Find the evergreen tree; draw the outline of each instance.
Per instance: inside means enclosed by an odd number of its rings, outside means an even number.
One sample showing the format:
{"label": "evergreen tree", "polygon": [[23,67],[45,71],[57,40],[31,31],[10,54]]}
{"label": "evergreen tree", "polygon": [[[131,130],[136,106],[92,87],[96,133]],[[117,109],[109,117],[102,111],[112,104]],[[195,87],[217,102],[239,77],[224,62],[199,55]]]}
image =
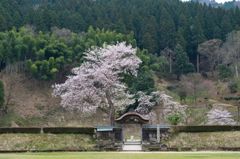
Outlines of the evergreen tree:
{"label": "evergreen tree", "polygon": [[232,27],[229,19],[227,15],[224,15],[221,23],[221,34],[222,32],[221,36],[223,41],[227,40],[226,39],[226,35],[232,31]]}
{"label": "evergreen tree", "polygon": [[153,75],[152,71],[148,71],[147,73],[142,73],[140,72],[136,81],[133,85],[133,87],[135,91],[135,92],[140,91],[147,93],[151,93],[154,89],[155,88]]}
{"label": "evergreen tree", "polygon": [[0,16],[0,31],[6,31],[7,29],[6,21],[3,15],[1,13]]}
{"label": "evergreen tree", "polygon": [[166,47],[172,48],[174,46],[175,42],[174,39],[175,41],[176,30],[174,22],[171,15],[169,15],[169,14],[165,8],[164,7],[161,14],[160,23],[160,32],[159,30],[160,36],[160,41],[159,46],[160,44],[160,49],[164,49]]}
{"label": "evergreen tree", "polygon": [[22,27],[22,20],[20,15],[18,11],[15,11],[13,17],[13,23],[14,27],[18,28]]}
{"label": "evergreen tree", "polygon": [[187,24],[187,20],[184,14],[182,14],[179,16],[178,23],[178,30],[181,29],[183,29]]}
{"label": "evergreen tree", "polygon": [[103,20],[100,18],[98,18],[96,22],[96,27],[100,29],[104,28],[104,24],[105,25]]}
{"label": "evergreen tree", "polygon": [[43,32],[47,31],[47,28],[45,24],[44,23],[42,16],[40,14],[36,14],[34,18],[34,23],[37,29],[37,31],[43,31]]}
{"label": "evergreen tree", "polygon": [[186,73],[194,72],[195,70],[193,64],[189,62],[187,55],[187,53],[182,50],[182,48],[180,44],[177,44],[177,45],[174,50],[175,60],[174,64],[174,68],[173,73],[177,75],[177,79],[180,80],[180,76],[183,74],[188,74]]}
{"label": "evergreen tree", "polygon": [[141,27],[141,19],[137,10],[134,6],[132,9],[131,16],[133,26],[134,36],[135,39],[139,40],[137,36],[139,35]]}
{"label": "evergreen tree", "polygon": [[69,25],[68,27],[71,31],[75,32],[84,31],[86,30],[86,26],[85,22],[80,14],[77,13],[75,14],[70,15],[68,21],[69,21]]}
{"label": "evergreen tree", "polygon": [[178,29],[176,40],[177,38],[176,42],[181,45],[183,50],[185,51],[186,50],[187,42],[184,38],[184,36],[182,34],[182,29],[180,29],[179,31]]}
{"label": "evergreen tree", "polygon": [[232,27],[234,29],[236,25],[235,16],[235,12],[233,8],[232,8],[228,10],[227,13],[229,19]]}
{"label": "evergreen tree", "polygon": [[116,24],[116,27],[115,28],[118,33],[126,34],[127,30],[126,32],[126,28],[125,25],[122,19],[119,19]]}
{"label": "evergreen tree", "polygon": [[59,27],[60,25],[60,21],[59,23],[58,17],[55,11],[51,11],[50,16],[50,26],[52,27],[56,26]]}
{"label": "evergreen tree", "polygon": [[[95,27],[96,25],[95,21],[91,14],[91,11],[89,11],[85,17],[83,17],[85,22],[85,26],[88,26],[86,27],[91,26]],[[73,18],[73,20],[74,20],[74,19]]]}
{"label": "evergreen tree", "polygon": [[221,39],[221,31],[219,27],[217,25],[214,29],[213,36],[214,39]]}
{"label": "evergreen tree", "polygon": [[204,35],[200,24],[197,16],[194,18],[194,22],[192,28],[192,44],[193,50],[195,54],[197,57],[197,72],[199,72],[199,54],[197,54],[197,48],[198,44],[199,44],[205,41],[205,39],[206,39]]}
{"label": "evergreen tree", "polygon": [[47,30],[50,30],[51,28],[51,11],[46,8],[45,8],[43,12],[42,17],[43,22],[45,25]]}
{"label": "evergreen tree", "polygon": [[208,11],[206,15],[204,20],[205,24],[205,29],[204,34],[205,32],[206,39],[212,39],[213,37],[213,33],[215,25],[213,21],[213,19],[212,14]]}
{"label": "evergreen tree", "polygon": [[200,24],[203,31],[205,30],[205,25],[204,20],[205,16],[204,18],[203,8],[201,3],[199,3],[197,12],[197,16]]}
{"label": "evergreen tree", "polygon": [[124,13],[124,18],[123,18],[125,26],[127,30],[128,31],[132,30],[131,31],[133,30],[133,25],[131,16],[127,10],[125,13],[124,11],[125,15]]}
{"label": "evergreen tree", "polygon": [[198,17],[197,16],[194,18],[194,22],[192,28],[192,43],[194,48],[197,48],[197,45],[205,41],[206,38],[205,37],[203,33],[203,31],[200,24]]}
{"label": "evergreen tree", "polygon": [[238,6],[236,6],[235,11],[235,18],[234,16],[236,24],[236,25],[240,26],[240,10]]}
{"label": "evergreen tree", "polygon": [[[148,49],[149,52],[151,53],[155,53],[156,49],[156,43],[157,45],[156,41],[154,41],[153,37],[147,32],[146,32],[143,37],[142,41],[143,45],[143,48]],[[155,42],[155,48],[153,45]]]}

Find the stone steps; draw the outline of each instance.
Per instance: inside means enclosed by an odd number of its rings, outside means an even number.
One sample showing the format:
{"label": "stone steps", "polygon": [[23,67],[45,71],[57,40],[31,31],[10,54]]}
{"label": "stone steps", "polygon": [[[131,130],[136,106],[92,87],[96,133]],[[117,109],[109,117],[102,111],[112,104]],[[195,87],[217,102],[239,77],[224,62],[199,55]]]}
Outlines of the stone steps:
{"label": "stone steps", "polygon": [[141,142],[139,141],[133,141],[131,142],[127,141],[129,142],[124,142],[124,145],[141,145]]}
{"label": "stone steps", "polygon": [[123,145],[122,150],[125,151],[142,151],[142,146],[140,145]]}

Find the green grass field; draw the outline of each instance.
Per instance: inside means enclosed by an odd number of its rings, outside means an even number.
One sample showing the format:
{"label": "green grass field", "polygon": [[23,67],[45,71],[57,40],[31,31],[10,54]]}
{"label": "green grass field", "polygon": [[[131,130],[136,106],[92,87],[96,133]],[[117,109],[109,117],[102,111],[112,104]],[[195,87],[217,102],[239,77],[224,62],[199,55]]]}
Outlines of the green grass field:
{"label": "green grass field", "polygon": [[198,158],[205,159],[240,159],[240,153],[188,153],[179,153],[181,152],[175,153],[114,153],[108,152],[110,153],[104,152],[80,152],[78,153],[66,152],[64,153],[24,153],[4,154],[0,154],[0,159],[156,159],[200,159]]}

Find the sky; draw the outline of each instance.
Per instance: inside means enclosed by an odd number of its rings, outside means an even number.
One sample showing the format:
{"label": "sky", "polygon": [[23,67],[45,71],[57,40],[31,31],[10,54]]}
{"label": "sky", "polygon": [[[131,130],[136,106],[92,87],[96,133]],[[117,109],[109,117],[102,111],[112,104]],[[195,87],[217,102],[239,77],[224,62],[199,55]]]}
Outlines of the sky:
{"label": "sky", "polygon": [[[231,0],[214,0],[218,3],[222,3],[230,1],[233,1]],[[190,1],[188,0],[181,0],[184,1]]]}

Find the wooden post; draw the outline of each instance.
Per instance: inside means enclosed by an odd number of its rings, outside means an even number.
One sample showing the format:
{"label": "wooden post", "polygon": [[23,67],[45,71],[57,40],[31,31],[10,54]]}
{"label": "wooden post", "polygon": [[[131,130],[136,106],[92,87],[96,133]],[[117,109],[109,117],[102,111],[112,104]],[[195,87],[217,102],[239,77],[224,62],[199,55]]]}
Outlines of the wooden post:
{"label": "wooden post", "polygon": [[238,103],[238,125],[240,123],[240,119],[239,114],[240,107]]}
{"label": "wooden post", "polygon": [[124,124],[122,124],[122,141],[124,145],[124,139],[125,141],[124,136]]}
{"label": "wooden post", "polygon": [[142,144],[143,139],[142,135],[143,137],[142,133],[143,135],[142,130],[142,123],[140,126],[140,144]]}

